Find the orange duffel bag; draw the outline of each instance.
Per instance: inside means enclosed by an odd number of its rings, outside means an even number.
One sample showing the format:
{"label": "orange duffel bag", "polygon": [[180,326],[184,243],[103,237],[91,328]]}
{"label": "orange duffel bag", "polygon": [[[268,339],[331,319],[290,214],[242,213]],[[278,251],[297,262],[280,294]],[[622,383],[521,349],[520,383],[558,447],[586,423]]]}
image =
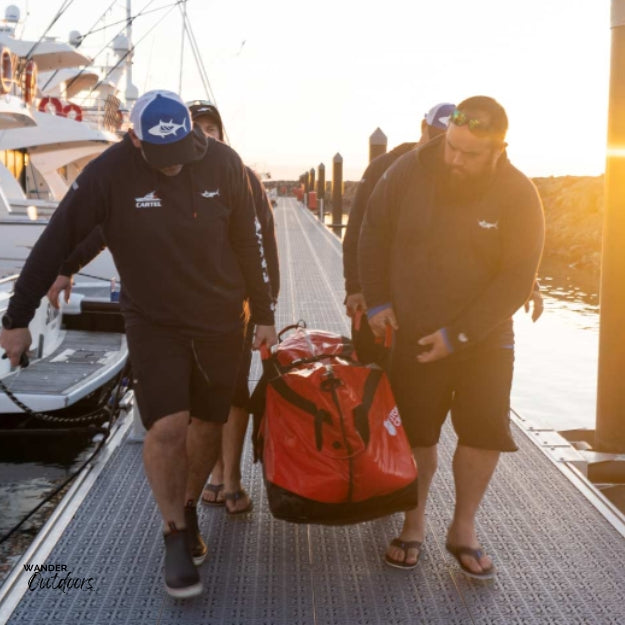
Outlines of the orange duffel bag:
{"label": "orange duffel bag", "polygon": [[[256,457],[262,460],[270,510],[275,517],[293,522],[331,524],[357,523],[415,507],[417,503],[417,471],[386,374],[376,365],[363,365],[351,359],[353,348],[345,337],[318,330],[308,330],[300,325],[283,329],[280,344],[263,360],[264,374],[252,397],[255,426],[254,438]],[[296,330],[284,339],[285,330]]]}

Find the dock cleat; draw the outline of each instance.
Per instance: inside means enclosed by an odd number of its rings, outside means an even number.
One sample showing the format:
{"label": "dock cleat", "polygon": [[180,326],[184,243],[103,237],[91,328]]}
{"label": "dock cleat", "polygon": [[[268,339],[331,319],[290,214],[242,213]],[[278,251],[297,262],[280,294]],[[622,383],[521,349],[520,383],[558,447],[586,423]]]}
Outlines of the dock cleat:
{"label": "dock cleat", "polygon": [[194,564],[191,556],[190,543],[187,529],[179,529],[172,527],[171,532],[164,534],[165,548],[165,590],[171,596],[178,599],[183,599],[200,595],[203,589],[197,569]]}
{"label": "dock cleat", "polygon": [[197,509],[193,501],[188,501],[185,507],[185,519],[193,563],[197,566],[200,566],[206,558],[207,554],[207,547],[200,533],[198,524]]}

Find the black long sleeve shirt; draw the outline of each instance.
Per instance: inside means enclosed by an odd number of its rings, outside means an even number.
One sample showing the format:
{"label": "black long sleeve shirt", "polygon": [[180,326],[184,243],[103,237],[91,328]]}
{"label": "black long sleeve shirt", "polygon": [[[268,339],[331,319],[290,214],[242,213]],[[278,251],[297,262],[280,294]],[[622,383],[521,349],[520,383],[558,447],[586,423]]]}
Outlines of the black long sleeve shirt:
{"label": "black long sleeve shirt", "polygon": [[278,298],[280,287],[280,279],[279,262],[277,242],[275,234],[275,228],[273,212],[273,208],[262,183],[255,172],[251,168],[246,167],[248,174],[252,191],[257,218],[259,222],[263,248],[274,303]]}
{"label": "black long sleeve shirt", "polygon": [[207,336],[232,331],[241,324],[244,295],[250,298],[252,322],[271,326],[274,322],[272,298],[257,235],[254,202],[247,173],[238,155],[224,144],[209,139],[207,152],[201,160],[185,165],[178,176],[166,176],[149,166],[127,136],[123,141],[108,149],[86,167],[59,205],[32,251],[16,284],[8,311],[16,326],[27,324],[67,257],[99,225],[116,264],[123,284],[121,306],[127,325],[144,322],[176,327],[187,333]]}
{"label": "black long sleeve shirt", "polygon": [[541,202],[534,184],[502,156],[488,185],[477,194],[459,201],[450,196],[441,185],[445,136],[402,156],[384,175],[375,188],[368,205],[358,244],[359,271],[364,295],[370,310],[386,304],[392,304],[403,341],[412,344],[422,337],[443,328],[453,349],[458,350],[487,342],[501,346],[510,346],[513,340],[511,316],[526,300],[531,290],[542,251],[544,239],[544,221]]}
{"label": "black long sleeve shirt", "polygon": [[[259,223],[265,262],[262,267],[266,268],[271,287],[271,291],[274,302],[278,299],[280,284],[279,262],[274,220],[272,207],[262,183],[255,172],[251,168],[246,167],[254,202],[256,216]],[[101,228],[97,227],[78,245],[64,262],[60,270],[60,274],[69,277],[76,273],[95,258],[106,246]]]}
{"label": "black long sleeve shirt", "polygon": [[403,143],[392,150],[373,159],[366,169],[359,183],[349,215],[349,219],[343,240],[343,261],[345,284],[346,295],[362,292],[358,271],[358,243],[361,227],[369,199],[377,183],[384,173],[399,157],[416,148],[417,143]]}

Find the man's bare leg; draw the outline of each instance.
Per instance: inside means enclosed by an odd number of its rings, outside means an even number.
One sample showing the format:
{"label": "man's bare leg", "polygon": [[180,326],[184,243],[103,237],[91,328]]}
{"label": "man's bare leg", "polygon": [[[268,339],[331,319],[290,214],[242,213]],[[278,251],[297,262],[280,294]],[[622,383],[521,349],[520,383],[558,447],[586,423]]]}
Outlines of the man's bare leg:
{"label": "man's bare leg", "polygon": [[[431,483],[437,468],[437,445],[430,447],[417,447],[412,449],[418,468],[418,496],[419,502],[416,508],[405,513],[403,528],[398,538],[402,541],[416,541],[423,542],[425,536],[426,522],[425,514],[428,495]],[[408,565],[416,563],[420,554],[418,549],[408,549],[406,554],[400,547],[389,545],[386,552],[387,557],[397,562],[403,562]]]}
{"label": "man's bare leg", "polygon": [[[447,541],[449,545],[468,547],[476,549],[481,547],[475,531],[475,516],[495,470],[500,455],[499,451],[480,449],[458,445],[453,460],[453,471],[456,490],[456,502],[453,520],[448,532]],[[460,555],[462,563],[472,571],[478,574],[492,566],[492,559],[485,554],[479,561],[469,555]]]}
{"label": "man's bare leg", "polygon": [[172,596],[181,599],[196,596],[202,592],[202,585],[194,563],[193,556],[190,549],[185,511],[185,494],[189,467],[186,445],[189,413],[185,411],[169,415],[157,420],[146,433],[143,454],[145,471],[165,526],[165,565],[164,578],[166,591]]}
{"label": "man's bare leg", "polygon": [[[241,479],[241,458],[249,419],[249,415],[245,409],[236,406],[232,406],[229,413],[228,420],[224,427],[224,433],[222,443],[222,453],[224,469],[224,493],[235,493],[242,490]],[[244,496],[239,499],[226,501],[226,506],[231,513],[246,509],[250,504],[249,496]]]}
{"label": "man's bare leg", "polygon": [[186,485],[185,502],[192,501],[196,503],[209,476],[219,456],[224,425],[222,423],[206,422],[192,417],[188,432],[186,444],[189,461],[188,476]]}
{"label": "man's bare leg", "polygon": [[143,457],[146,475],[166,528],[172,523],[179,529],[185,527],[184,507],[185,503],[185,492],[187,480],[187,455],[186,442],[189,413],[185,411],[166,416],[157,420],[147,432],[144,440]]}

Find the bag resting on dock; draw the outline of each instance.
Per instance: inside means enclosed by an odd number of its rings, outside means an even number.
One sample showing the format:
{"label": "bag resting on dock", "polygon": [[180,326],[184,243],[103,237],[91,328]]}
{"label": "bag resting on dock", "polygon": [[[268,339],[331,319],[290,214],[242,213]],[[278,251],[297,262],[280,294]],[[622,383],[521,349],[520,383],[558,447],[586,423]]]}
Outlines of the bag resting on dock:
{"label": "bag resting on dock", "polygon": [[[264,374],[253,395],[255,459],[262,459],[269,506],[275,518],[295,522],[337,525],[362,522],[417,506],[417,470],[386,375],[377,366],[366,366],[351,360],[352,347],[348,339],[331,333],[295,326],[295,331],[280,342],[272,355],[263,361]],[[293,326],[280,332],[280,337]]]}

